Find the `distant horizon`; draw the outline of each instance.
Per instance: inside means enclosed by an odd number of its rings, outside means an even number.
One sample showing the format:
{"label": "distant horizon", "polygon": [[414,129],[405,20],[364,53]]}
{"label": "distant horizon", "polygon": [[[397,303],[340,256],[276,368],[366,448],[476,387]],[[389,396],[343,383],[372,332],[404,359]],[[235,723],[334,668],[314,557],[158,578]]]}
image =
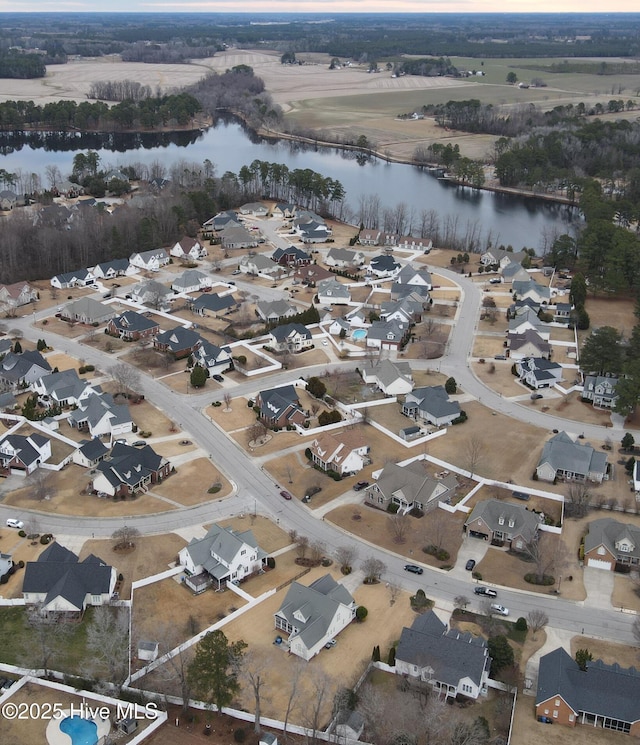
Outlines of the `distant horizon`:
{"label": "distant horizon", "polygon": [[53,2],[49,0],[33,0],[28,7],[0,0],[0,15],[30,15],[34,13],[58,15],[67,14],[85,14],[89,15],[108,14],[199,14],[304,16],[309,14],[328,17],[348,14],[397,16],[406,15],[490,15],[511,16],[564,15],[609,17],[619,15],[640,15],[636,0],[618,0],[615,9],[601,10],[588,10],[580,0],[562,0],[562,8],[558,10],[558,3],[543,3],[541,8],[539,0],[520,0],[518,8],[505,11],[498,0],[460,0],[444,10],[437,7],[441,0],[432,0],[430,8],[425,8],[424,0],[406,0],[389,11],[389,3],[382,0],[369,0],[367,9],[360,8],[360,3],[347,0],[332,0],[335,6],[328,10],[326,0],[321,4],[314,0],[308,0],[305,9],[300,9],[301,2],[294,3],[299,7],[292,10],[293,0],[251,0],[240,9],[235,1],[208,2],[204,0],[193,0],[181,3],[140,1],[131,3],[120,0],[101,8],[99,3],[87,3],[77,0]]}

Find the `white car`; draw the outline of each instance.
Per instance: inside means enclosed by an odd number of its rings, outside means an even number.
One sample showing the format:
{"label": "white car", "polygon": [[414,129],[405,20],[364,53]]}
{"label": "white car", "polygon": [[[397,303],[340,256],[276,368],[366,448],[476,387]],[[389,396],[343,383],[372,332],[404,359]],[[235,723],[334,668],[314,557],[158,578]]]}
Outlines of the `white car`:
{"label": "white car", "polygon": [[24,528],[24,524],[23,521],[13,518],[8,518],[6,522],[7,527],[18,529],[20,530]]}
{"label": "white car", "polygon": [[502,605],[495,603],[491,603],[491,611],[499,615],[504,616],[509,616],[509,609]]}

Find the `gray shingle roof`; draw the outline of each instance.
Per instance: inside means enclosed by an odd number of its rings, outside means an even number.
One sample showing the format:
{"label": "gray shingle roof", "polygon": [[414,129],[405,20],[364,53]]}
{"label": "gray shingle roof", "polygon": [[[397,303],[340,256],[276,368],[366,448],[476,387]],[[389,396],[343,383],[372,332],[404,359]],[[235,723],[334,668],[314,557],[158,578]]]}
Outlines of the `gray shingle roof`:
{"label": "gray shingle roof", "polygon": [[560,432],[545,443],[538,466],[548,463],[555,471],[559,470],[581,475],[586,477],[590,473],[606,473],[606,454],[595,450],[587,443],[574,442],[566,432]]}
{"label": "gray shingle roof", "polygon": [[538,514],[528,510],[524,506],[499,500],[489,499],[477,503],[464,525],[469,525],[481,517],[493,531],[509,532],[512,536],[521,535],[526,542],[530,542],[536,534],[540,523],[540,518]]}
{"label": "gray shingle roof", "polygon": [[304,339],[311,339],[311,333],[307,327],[300,323],[291,323],[278,326],[272,329],[271,334],[279,343],[284,341],[291,336],[297,333]]}
{"label": "gray shingle roof", "polygon": [[117,330],[121,330],[130,334],[135,333],[141,333],[150,329],[159,328],[158,322],[144,315],[131,310],[128,310],[112,319],[111,323]]}
{"label": "gray shingle roof", "polygon": [[414,389],[408,393],[405,400],[405,407],[414,404],[419,411],[431,415],[434,419],[438,419],[455,415],[456,417],[460,415],[460,405],[456,402],[450,401],[445,389],[443,386],[427,386]]}
{"label": "gray shingle roof", "polygon": [[238,304],[232,295],[227,295],[221,296],[216,293],[204,293],[190,303],[194,310],[208,310],[212,312],[217,312],[234,307]]}
{"label": "gray shingle roof", "polygon": [[624,552],[624,556],[640,558],[640,527],[629,523],[623,523],[611,518],[603,518],[589,523],[588,530],[584,540],[584,549],[586,553],[603,544],[615,557],[621,553],[616,547],[617,542],[624,539],[633,546],[633,550]]}
{"label": "gray shingle roof", "polygon": [[640,720],[640,673],[634,668],[623,668],[616,664],[607,666],[600,660],[589,662],[586,671],[582,671],[572,657],[561,647],[540,658],[536,704],[540,704],[555,696],[559,696],[567,702],[575,712],[585,712],[590,714],[609,717],[632,723]]}

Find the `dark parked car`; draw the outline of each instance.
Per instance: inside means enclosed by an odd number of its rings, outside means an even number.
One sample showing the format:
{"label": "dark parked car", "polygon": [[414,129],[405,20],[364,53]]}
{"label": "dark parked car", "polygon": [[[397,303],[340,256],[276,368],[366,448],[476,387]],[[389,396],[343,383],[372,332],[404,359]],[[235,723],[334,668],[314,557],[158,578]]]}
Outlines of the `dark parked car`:
{"label": "dark parked car", "polygon": [[537,721],[548,724],[553,724],[553,720],[549,717],[545,716],[539,716]]}
{"label": "dark parked car", "polygon": [[211,376],[215,381],[219,382],[223,382],[224,380],[223,376],[222,376],[219,374],[215,374]]}
{"label": "dark parked car", "polygon": [[367,481],[358,481],[353,487],[354,491],[359,491],[364,489],[369,486],[369,482]]}
{"label": "dark parked car", "polygon": [[497,597],[497,592],[494,590],[483,586],[479,586],[474,588],[474,593],[481,596],[486,597]]}
{"label": "dark parked car", "polygon": [[512,491],[512,496],[517,499],[524,501],[528,501],[530,499],[530,495],[526,493],[518,491]]}
{"label": "dark parked car", "polygon": [[413,564],[408,564],[404,566],[404,570],[411,573],[422,575],[423,573],[423,568]]}
{"label": "dark parked car", "polygon": [[280,493],[280,494],[283,498],[287,500],[291,500],[293,498],[292,497],[288,491],[282,490]]}
{"label": "dark parked car", "polygon": [[495,361],[496,360],[505,360],[507,359],[506,355],[502,354],[498,354],[494,356]]}
{"label": "dark parked car", "polygon": [[132,443],[133,447],[145,447],[147,443],[146,442],[145,440],[138,440]]}
{"label": "dark parked car", "polygon": [[543,398],[543,395],[539,393],[532,393],[530,397],[532,401],[533,400],[538,400]]}
{"label": "dark parked car", "polygon": [[473,570],[477,562],[473,559],[469,559],[466,563],[465,565],[465,569],[469,571]]}

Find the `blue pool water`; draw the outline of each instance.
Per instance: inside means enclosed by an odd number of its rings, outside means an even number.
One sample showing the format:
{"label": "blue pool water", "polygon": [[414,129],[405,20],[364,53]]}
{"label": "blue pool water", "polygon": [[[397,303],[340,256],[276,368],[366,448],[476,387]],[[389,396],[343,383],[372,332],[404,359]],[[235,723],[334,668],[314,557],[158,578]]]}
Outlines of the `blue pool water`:
{"label": "blue pool water", "polygon": [[359,329],[352,332],[352,339],[356,341],[360,341],[365,339],[367,335],[367,331],[364,329]]}
{"label": "blue pool water", "polygon": [[97,727],[94,722],[77,716],[70,716],[61,721],[59,726],[61,731],[71,737],[73,745],[94,745],[98,742]]}

